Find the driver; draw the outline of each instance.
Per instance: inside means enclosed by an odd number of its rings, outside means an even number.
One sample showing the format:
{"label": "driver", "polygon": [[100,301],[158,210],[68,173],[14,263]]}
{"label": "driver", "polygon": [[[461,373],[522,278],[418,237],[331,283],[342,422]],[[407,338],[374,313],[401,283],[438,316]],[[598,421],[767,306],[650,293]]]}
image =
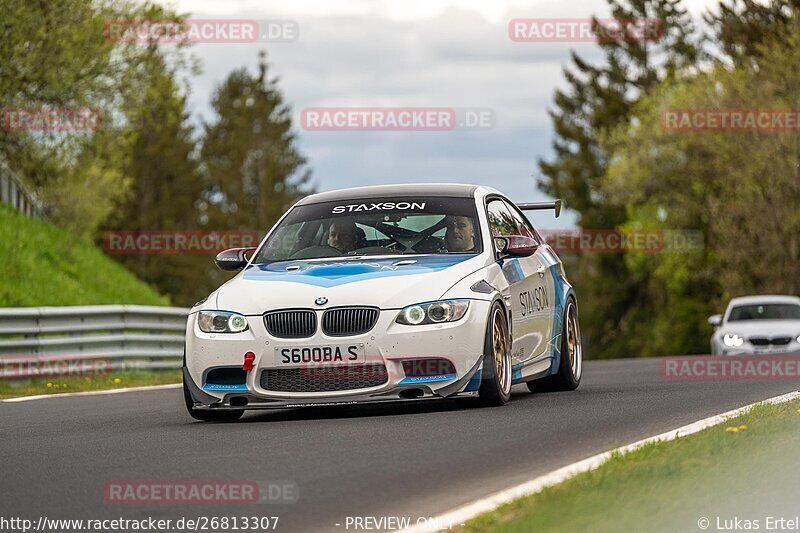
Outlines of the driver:
{"label": "driver", "polygon": [[344,254],[348,253],[356,249],[357,236],[355,223],[349,220],[340,219],[333,221],[329,227],[327,244]]}
{"label": "driver", "polygon": [[465,216],[456,216],[452,215],[447,217],[445,239],[448,251],[453,252],[462,252],[473,251],[475,248],[475,235],[474,226],[472,218]]}

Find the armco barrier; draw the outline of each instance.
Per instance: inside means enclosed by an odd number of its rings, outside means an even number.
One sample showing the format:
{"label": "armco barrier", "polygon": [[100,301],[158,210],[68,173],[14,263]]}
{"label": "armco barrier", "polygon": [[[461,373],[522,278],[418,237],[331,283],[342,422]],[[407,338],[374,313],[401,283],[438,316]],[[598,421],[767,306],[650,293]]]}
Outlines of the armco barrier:
{"label": "armco barrier", "polygon": [[23,186],[21,182],[13,173],[5,162],[0,158],[0,202],[7,203],[26,216],[37,218],[41,218],[41,212],[39,204],[33,195]]}
{"label": "armco barrier", "polygon": [[189,310],[184,308],[130,305],[101,305],[91,306],[0,308],[0,362],[16,358],[39,358],[52,361],[62,357],[66,359],[99,357],[110,359],[114,368],[180,368],[183,353],[186,319]]}

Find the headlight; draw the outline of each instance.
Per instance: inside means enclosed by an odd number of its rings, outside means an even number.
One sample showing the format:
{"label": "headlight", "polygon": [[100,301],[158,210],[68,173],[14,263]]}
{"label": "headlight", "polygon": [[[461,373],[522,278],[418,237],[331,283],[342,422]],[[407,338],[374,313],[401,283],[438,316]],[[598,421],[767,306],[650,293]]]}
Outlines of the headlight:
{"label": "headlight", "polygon": [[433,302],[420,304],[409,306],[401,310],[396,320],[397,323],[408,325],[416,325],[453,322],[461,319],[465,314],[469,306],[469,300],[444,300]]}
{"label": "headlight", "polygon": [[244,331],[248,329],[248,324],[246,319],[243,315],[235,313],[223,311],[200,311],[198,314],[198,325],[201,331],[208,333],[236,333]]}
{"label": "headlight", "polygon": [[725,334],[723,337],[723,341],[726,346],[733,347],[737,347],[741,346],[744,342],[743,338],[737,334]]}

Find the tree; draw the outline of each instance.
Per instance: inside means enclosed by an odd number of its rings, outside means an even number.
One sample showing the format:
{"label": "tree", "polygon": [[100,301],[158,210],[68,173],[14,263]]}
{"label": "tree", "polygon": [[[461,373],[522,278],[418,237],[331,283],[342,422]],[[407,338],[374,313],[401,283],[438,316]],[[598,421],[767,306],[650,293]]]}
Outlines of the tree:
{"label": "tree", "polygon": [[[197,139],[186,108],[186,99],[177,81],[178,72],[176,67],[170,67],[154,45],[150,45],[150,55],[137,65],[135,78],[129,80],[128,96],[124,105],[125,127],[120,131],[125,134],[129,155],[125,171],[133,180],[131,195],[127,202],[115,213],[111,225],[114,229],[138,231],[171,231],[176,232],[198,229],[200,221],[199,204],[204,185],[196,152]],[[116,257],[140,277],[172,297],[174,304],[191,305],[202,296],[207,284],[207,271],[212,267],[206,256],[181,253],[145,254],[140,249],[136,255]]]}
{"label": "tree", "polygon": [[763,62],[740,61],[733,71],[722,65],[689,81],[666,83],[636,106],[637,124],[622,126],[608,137],[609,149],[616,154],[605,179],[605,191],[618,202],[625,204],[629,220],[625,227],[702,229],[706,235],[704,249],[690,253],[627,256],[628,269],[647,281],[646,296],[657,310],[646,322],[651,335],[641,339],[632,339],[632,347],[644,354],[708,352],[707,339],[711,332],[704,319],[721,310],[730,297],[758,293],[797,293],[800,288],[800,156],[797,131],[669,131],[662,126],[661,115],[663,109],[800,109],[800,21],[795,17],[752,49]]}
{"label": "tree", "polygon": [[305,167],[306,160],[298,151],[289,108],[283,101],[276,79],[269,80],[265,54],[261,52],[259,59],[258,72],[254,77],[245,68],[232,72],[216,91],[212,99],[212,105],[216,113],[215,121],[206,125],[201,155],[207,175],[208,226],[217,229],[240,229],[266,231],[299,198],[310,191],[308,184],[310,173]]}
{"label": "tree", "polygon": [[785,34],[800,8],[800,0],[770,0],[763,2],[752,0],[721,0],[718,13],[707,13],[704,18],[711,27],[722,52],[719,61],[730,63],[738,67],[744,66],[755,67],[763,58],[761,45],[776,33]]}
{"label": "tree", "polygon": [[570,208],[578,211],[580,225],[585,228],[609,228],[625,219],[621,206],[611,205],[603,194],[601,183],[610,154],[605,153],[599,141],[602,135],[629,119],[632,106],[664,79],[678,75],[697,62],[700,55],[691,19],[678,0],[630,0],[625,4],[613,0],[609,2],[614,19],[658,19],[664,35],[656,42],[645,40],[600,41],[599,45],[606,55],[606,65],[592,66],[572,52],[573,67],[563,70],[569,86],[569,91],[557,90],[555,94],[556,110],[550,112],[556,135],[553,145],[556,158],[551,162],[539,159],[542,176],[538,184],[544,192],[564,199]]}
{"label": "tree", "polygon": [[[649,93],[663,80],[681,76],[700,59],[701,53],[690,17],[677,0],[631,0],[620,2],[612,0],[610,6],[614,19],[658,19],[664,35],[656,42],[645,40],[599,41],[606,58],[604,65],[592,66],[572,52],[572,66],[563,71],[570,89],[555,93],[556,109],[550,112],[555,131],[554,160],[538,160],[542,176],[537,184],[544,192],[563,199],[567,207],[578,211],[580,227],[587,229],[614,229],[626,221],[625,206],[607,195],[602,181],[612,156],[602,138],[615,128],[628,123],[632,119],[631,111],[636,102]],[[641,300],[643,282],[629,272],[622,257],[614,255],[582,256],[575,266],[577,292],[582,295],[582,325],[592,354],[596,357],[623,357],[635,355],[629,351],[628,338],[640,334],[639,325],[647,312],[647,304]]]}
{"label": "tree", "polygon": [[140,4],[122,0],[65,0],[57,3],[16,0],[0,0],[0,36],[0,101],[5,109],[26,108],[94,108],[101,117],[100,128],[94,131],[70,132],[36,132],[0,130],[0,155],[31,187],[43,202],[44,212],[52,222],[84,237],[92,237],[99,226],[127,197],[133,180],[125,171],[130,153],[126,144],[125,124],[116,124],[122,104],[128,100],[131,75],[158,50],[128,42],[116,42],[105,36],[108,21],[141,19],[180,20],[173,12],[148,3]]}

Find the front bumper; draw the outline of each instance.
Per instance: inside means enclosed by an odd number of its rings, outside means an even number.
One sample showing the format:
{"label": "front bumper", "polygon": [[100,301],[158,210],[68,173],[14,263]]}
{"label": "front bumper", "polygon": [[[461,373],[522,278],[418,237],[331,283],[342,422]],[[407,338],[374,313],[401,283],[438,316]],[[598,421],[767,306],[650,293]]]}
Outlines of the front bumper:
{"label": "front bumper", "polygon": [[[334,406],[364,404],[415,402],[436,399],[459,397],[477,397],[477,390],[463,391],[465,383],[470,383],[469,379],[454,382],[450,383],[452,392],[448,394],[441,389],[434,391],[428,386],[423,385],[412,388],[418,390],[420,395],[408,396],[404,394],[410,391],[411,387],[399,386],[383,391],[350,395],[335,395],[322,398],[313,398],[309,397],[294,399],[264,397],[247,392],[237,392],[227,393],[220,399],[210,396],[195,385],[184,366],[184,381],[188,386],[195,401],[194,408],[201,410],[275,409]],[[480,370],[480,364],[476,364],[476,372]]]}
{"label": "front bumper", "polygon": [[[417,326],[408,326],[395,323],[399,309],[382,310],[374,328],[363,335],[347,337],[329,337],[319,330],[310,338],[293,340],[273,337],[267,331],[261,315],[247,316],[250,329],[238,334],[206,334],[197,327],[196,313],[188,316],[184,378],[195,400],[195,408],[262,409],[428,399],[463,394],[474,395],[481,363],[487,320],[491,302],[471,299],[469,310],[461,320],[451,323]],[[264,369],[293,367],[276,363],[276,347],[292,347],[338,345],[362,344],[368,363],[379,363],[385,366],[388,380],[379,386],[321,392],[281,392],[261,388],[260,375]],[[241,368],[245,352],[255,353],[254,369],[246,373],[245,382],[232,390],[214,390],[216,386],[205,383],[209,370],[222,367]],[[409,377],[403,372],[403,359],[440,358],[449,360],[455,369],[454,373],[425,377]],[[324,310],[317,310],[318,324]]]}
{"label": "front bumper", "polygon": [[787,345],[781,346],[754,346],[728,347],[721,343],[718,344],[719,355],[724,356],[800,356],[800,346],[794,342]]}

